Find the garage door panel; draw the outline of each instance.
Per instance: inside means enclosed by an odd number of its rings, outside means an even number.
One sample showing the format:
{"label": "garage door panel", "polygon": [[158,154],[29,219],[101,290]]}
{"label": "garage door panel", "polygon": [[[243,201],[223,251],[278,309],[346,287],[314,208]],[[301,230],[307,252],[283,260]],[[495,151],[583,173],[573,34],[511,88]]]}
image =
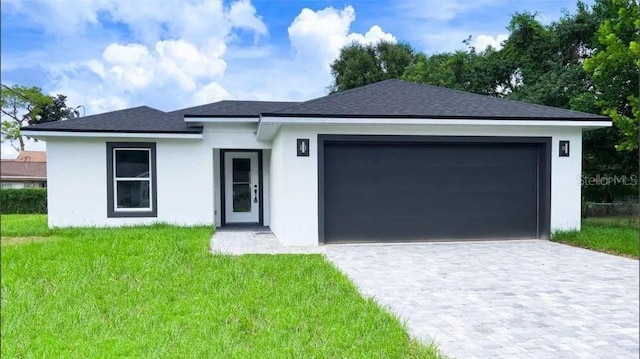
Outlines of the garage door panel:
{"label": "garage door panel", "polygon": [[[530,238],[532,229],[519,229],[523,226],[529,225],[527,221],[524,222],[516,217],[511,224],[513,228],[509,237],[503,237],[504,218],[489,214],[478,213],[467,217],[460,224],[460,216],[442,215],[425,217],[419,216],[391,216],[384,219],[372,221],[369,217],[357,217],[343,218],[338,225],[327,228],[325,235],[334,243],[391,241],[395,242],[441,240],[448,240],[453,239],[462,240],[518,238]],[[443,223],[459,223],[456,225],[443,225]],[[397,230],[403,228],[402,232]]]}
{"label": "garage door panel", "polygon": [[485,192],[474,191],[464,188],[457,192],[450,188],[446,190],[431,189],[415,190],[404,189],[400,190],[393,189],[370,192],[361,189],[351,192],[335,193],[341,197],[341,201],[329,201],[325,203],[326,217],[339,217],[351,215],[373,215],[377,214],[382,218],[392,215],[411,215],[421,211],[427,211],[430,215],[435,215],[442,212],[443,207],[455,207],[455,211],[460,214],[480,212],[486,212],[488,205],[500,207],[510,207],[512,211],[530,214],[536,214],[536,206],[520,206],[512,207],[513,196],[520,197],[535,196],[525,191],[506,191],[498,189]]}
{"label": "garage door panel", "polygon": [[418,144],[326,143],[324,151],[324,242],[435,240],[440,239],[513,238],[537,237],[538,233],[538,146],[529,144]]}

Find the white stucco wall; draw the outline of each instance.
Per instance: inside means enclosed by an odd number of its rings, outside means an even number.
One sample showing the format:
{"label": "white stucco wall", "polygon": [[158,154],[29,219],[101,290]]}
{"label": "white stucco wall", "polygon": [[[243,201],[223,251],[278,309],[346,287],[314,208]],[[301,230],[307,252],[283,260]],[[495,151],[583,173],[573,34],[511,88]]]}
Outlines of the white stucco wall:
{"label": "white stucco wall", "polygon": [[[205,124],[202,140],[182,140],[139,138],[51,138],[47,140],[48,160],[47,164],[48,178],[49,227],[81,226],[115,226],[163,222],[183,225],[210,224],[221,225],[220,178],[220,149],[263,149],[263,192],[264,224],[269,226],[270,198],[270,172],[271,144],[257,141],[255,136],[256,124]],[[106,165],[106,142],[128,142],[156,142],[158,214],[157,218],[107,218]]]}
{"label": "white stucco wall", "polygon": [[[270,228],[275,233],[279,233],[284,238],[294,238],[288,233],[291,228],[290,223],[286,216],[292,211],[284,207],[292,200],[288,192],[286,174],[283,166],[285,162],[283,144],[280,133],[273,139],[273,145],[271,150],[270,163],[271,180],[270,185]],[[299,210],[303,210],[301,207]]]}
{"label": "white stucco wall", "polygon": [[[580,229],[580,209],[581,144],[582,128],[514,126],[415,126],[411,125],[399,126],[345,126],[291,125],[281,127],[273,142],[272,159],[272,186],[271,229],[282,242],[291,245],[318,245],[318,183],[317,134],[419,135],[462,136],[499,136],[552,137],[551,170],[551,230]],[[297,138],[309,138],[311,151],[309,157],[296,157],[296,142]],[[571,144],[570,157],[558,157],[558,144],[559,140],[569,140]]]}
{"label": "white stucco wall", "polygon": [[156,142],[157,178],[157,218],[107,218],[106,142],[128,142],[122,139],[99,139],[57,138],[47,140],[48,208],[49,227],[82,226],[115,226],[164,222],[184,225],[213,224],[213,198],[211,149],[204,148],[200,140],[143,139],[129,139],[134,142]]}
{"label": "white stucco wall", "polygon": [[[581,128],[560,127],[502,126],[424,126],[412,125],[342,126],[296,125],[282,126],[271,142],[256,141],[255,124],[206,124],[202,140],[130,139],[135,142],[156,142],[158,214],[157,218],[107,218],[106,157],[106,142],[127,142],[122,139],[88,138],[51,138],[47,141],[48,157],[48,168],[49,226],[111,226],[163,222],[185,225],[220,223],[219,149],[263,149],[263,178],[264,221],[283,243],[291,245],[318,245],[318,185],[317,134],[332,134],[492,136],[531,136],[552,137],[551,210],[551,230],[578,229],[580,225]],[[310,142],[310,157],[296,157],[296,142],[297,138],[308,138]],[[560,140],[571,140],[571,157],[558,157],[558,144]]]}

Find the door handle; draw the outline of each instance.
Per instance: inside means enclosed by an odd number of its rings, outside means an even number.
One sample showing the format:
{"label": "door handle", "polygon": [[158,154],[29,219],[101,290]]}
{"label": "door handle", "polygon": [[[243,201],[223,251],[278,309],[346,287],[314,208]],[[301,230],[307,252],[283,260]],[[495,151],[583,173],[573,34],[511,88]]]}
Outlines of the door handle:
{"label": "door handle", "polygon": [[257,203],[257,185],[254,185],[254,201],[252,202]]}

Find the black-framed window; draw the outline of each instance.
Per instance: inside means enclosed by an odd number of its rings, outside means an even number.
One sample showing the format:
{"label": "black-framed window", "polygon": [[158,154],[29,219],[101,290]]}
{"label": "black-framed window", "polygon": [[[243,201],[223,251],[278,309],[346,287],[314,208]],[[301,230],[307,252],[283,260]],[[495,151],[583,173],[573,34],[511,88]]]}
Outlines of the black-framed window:
{"label": "black-framed window", "polygon": [[123,142],[107,142],[107,211],[108,217],[157,217],[157,194],[156,147],[155,143]]}

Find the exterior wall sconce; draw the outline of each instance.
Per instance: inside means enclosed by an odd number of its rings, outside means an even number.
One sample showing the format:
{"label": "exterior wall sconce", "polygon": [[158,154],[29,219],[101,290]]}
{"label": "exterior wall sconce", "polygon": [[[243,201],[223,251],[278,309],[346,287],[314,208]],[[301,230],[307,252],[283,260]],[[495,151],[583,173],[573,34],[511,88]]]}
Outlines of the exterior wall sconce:
{"label": "exterior wall sconce", "polygon": [[308,157],[310,152],[309,145],[309,139],[297,139],[297,156],[300,157]]}
{"label": "exterior wall sconce", "polygon": [[562,157],[569,157],[570,155],[570,141],[562,140],[560,141],[559,142],[559,156]]}

